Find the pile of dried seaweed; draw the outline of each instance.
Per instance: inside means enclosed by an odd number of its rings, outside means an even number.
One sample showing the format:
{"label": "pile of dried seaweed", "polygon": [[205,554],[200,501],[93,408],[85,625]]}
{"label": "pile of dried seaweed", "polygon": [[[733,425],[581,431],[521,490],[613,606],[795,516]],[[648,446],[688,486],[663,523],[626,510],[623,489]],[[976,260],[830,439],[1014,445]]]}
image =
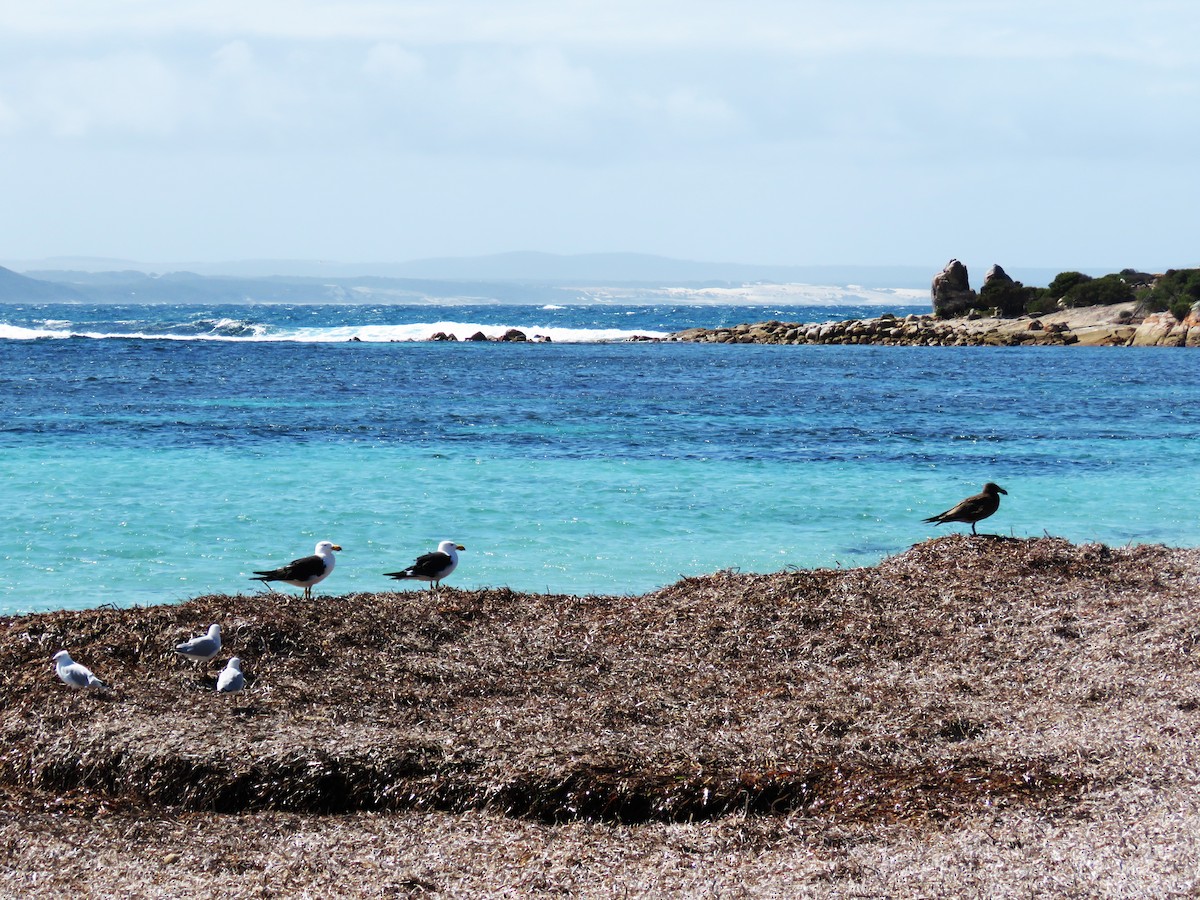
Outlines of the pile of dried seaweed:
{"label": "pile of dried seaweed", "polygon": [[[1014,805],[1060,808],[1097,783],[1115,783],[1145,764],[1144,737],[1153,731],[1157,764],[1191,765],[1186,738],[1200,703],[1195,647],[1200,631],[1200,553],[1156,547],[1075,546],[1058,539],[1019,540],[955,535],[924,543],[873,568],[752,574],[716,573],[638,597],[525,595],[503,590],[354,594],[308,602],[278,594],[203,597],[174,606],[57,612],[0,620],[0,784],[12,809],[50,803],[164,810],[335,812],[370,810],[490,810],[543,821],[591,820],[633,823],[781,813],[860,823],[944,819],[964,810]],[[216,695],[215,672],[175,658],[172,647],[213,622],[223,625],[227,655],[241,656],[252,685],[242,696]],[[63,647],[111,684],[111,692],[73,691],[55,681],[49,657]]]}

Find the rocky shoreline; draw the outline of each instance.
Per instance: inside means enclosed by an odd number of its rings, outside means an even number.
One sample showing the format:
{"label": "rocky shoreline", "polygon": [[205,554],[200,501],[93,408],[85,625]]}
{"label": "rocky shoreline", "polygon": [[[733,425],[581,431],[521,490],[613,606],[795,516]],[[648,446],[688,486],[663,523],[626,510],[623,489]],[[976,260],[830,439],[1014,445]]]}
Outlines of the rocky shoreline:
{"label": "rocky shoreline", "polygon": [[1136,303],[1080,308],[1039,315],[1025,315],[1014,318],[976,317],[941,319],[929,314],[898,317],[886,312],[876,318],[818,323],[783,322],[776,320],[716,328],[693,328],[672,334],[667,340],[702,343],[865,345],[898,346],[1131,346],[1200,347],[1200,320],[1193,314],[1179,322],[1170,312],[1139,315]]}

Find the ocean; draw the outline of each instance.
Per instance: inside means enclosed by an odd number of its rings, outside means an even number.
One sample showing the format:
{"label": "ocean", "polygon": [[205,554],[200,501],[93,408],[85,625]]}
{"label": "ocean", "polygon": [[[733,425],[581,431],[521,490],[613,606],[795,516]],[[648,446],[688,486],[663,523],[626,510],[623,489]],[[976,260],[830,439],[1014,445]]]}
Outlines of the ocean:
{"label": "ocean", "polygon": [[[0,480],[4,493],[0,612],[173,603],[204,594],[260,591],[250,574],[310,553],[318,539],[341,544],[336,571],[315,590],[324,595],[406,588],[383,577],[449,538],[468,547],[448,585],[576,594],[641,593],[703,572],[867,565],[959,525],[934,527],[920,521],[995,480],[1009,492],[982,531],[1025,537],[1051,534],[1082,542],[1200,545],[1193,477],[1200,465],[1200,354],[1165,348],[951,348],[716,345],[626,341],[687,328],[766,320],[819,321],[876,315],[874,308],[617,305],[599,303],[575,306],[177,306],[0,305]],[[432,332],[501,334],[511,326],[549,342],[427,342]]]}

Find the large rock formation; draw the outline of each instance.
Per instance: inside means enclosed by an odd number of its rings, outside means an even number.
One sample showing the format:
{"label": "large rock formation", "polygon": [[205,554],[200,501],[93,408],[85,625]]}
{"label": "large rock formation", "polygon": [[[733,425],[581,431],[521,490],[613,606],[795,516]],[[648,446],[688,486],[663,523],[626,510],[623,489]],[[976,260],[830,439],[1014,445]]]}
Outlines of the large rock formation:
{"label": "large rock formation", "polygon": [[1014,281],[999,264],[994,264],[989,270],[985,276],[984,282],[981,290],[993,284],[1004,286],[1014,284]]}
{"label": "large rock formation", "polygon": [[975,306],[977,299],[977,293],[970,288],[967,267],[956,259],[952,259],[941,272],[934,277],[931,290],[934,315],[940,318],[955,318],[967,315]]}

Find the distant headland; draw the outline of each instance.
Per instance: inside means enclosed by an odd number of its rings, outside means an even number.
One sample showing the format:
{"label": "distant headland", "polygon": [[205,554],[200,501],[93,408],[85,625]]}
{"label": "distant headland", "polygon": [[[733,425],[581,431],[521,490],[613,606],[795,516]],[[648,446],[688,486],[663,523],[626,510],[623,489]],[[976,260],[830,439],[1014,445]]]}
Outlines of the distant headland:
{"label": "distant headland", "polygon": [[923,346],[1028,345],[1133,346],[1200,347],[1200,269],[1178,269],[1155,275],[1129,269],[1096,278],[1079,272],[1062,272],[1044,288],[1028,287],[1008,276],[998,264],[990,269],[979,292],[970,287],[966,266],[954,259],[932,279],[930,314],[899,317],[888,312],[870,319],[817,323],[786,323],[777,320],[712,329],[694,328],[673,334],[670,340],[717,343],[821,344],[858,344]]}

